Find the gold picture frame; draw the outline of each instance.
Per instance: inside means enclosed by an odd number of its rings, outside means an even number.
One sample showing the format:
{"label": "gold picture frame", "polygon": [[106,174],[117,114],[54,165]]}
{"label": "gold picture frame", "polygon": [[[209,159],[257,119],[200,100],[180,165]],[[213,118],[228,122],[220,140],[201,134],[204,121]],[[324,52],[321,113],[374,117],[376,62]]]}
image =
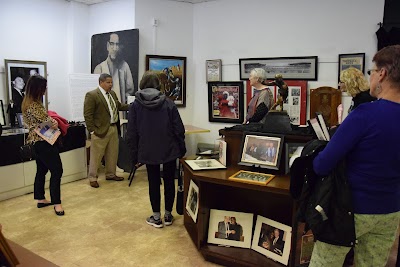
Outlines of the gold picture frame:
{"label": "gold picture frame", "polygon": [[248,171],[240,170],[228,178],[230,180],[246,183],[261,185],[267,185],[275,176],[276,175],[261,173]]}

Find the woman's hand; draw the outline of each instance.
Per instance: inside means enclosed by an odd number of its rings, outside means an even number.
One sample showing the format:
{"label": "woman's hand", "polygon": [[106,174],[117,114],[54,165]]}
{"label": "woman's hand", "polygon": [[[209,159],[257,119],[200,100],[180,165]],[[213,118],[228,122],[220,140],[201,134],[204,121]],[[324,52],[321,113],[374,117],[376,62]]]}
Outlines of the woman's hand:
{"label": "woman's hand", "polygon": [[58,124],[57,120],[56,120],[52,118],[51,121],[52,123],[51,128],[54,129],[58,129]]}

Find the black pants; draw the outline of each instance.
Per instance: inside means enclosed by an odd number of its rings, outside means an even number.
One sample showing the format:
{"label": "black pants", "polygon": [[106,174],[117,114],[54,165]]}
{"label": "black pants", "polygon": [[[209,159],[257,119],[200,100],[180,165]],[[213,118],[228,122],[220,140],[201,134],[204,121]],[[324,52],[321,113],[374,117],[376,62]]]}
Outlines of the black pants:
{"label": "black pants", "polygon": [[35,178],[34,187],[34,199],[40,200],[45,199],[45,176],[49,170],[51,174],[49,190],[50,189],[51,202],[54,204],[61,204],[61,200],[60,187],[61,179],[63,172],[62,164],[58,149],[56,144],[52,145],[45,141],[36,142],[34,146],[36,155],[36,162],[37,170]]}
{"label": "black pants", "polygon": [[[163,164],[164,193],[165,205],[165,210],[172,212],[175,195],[175,187],[174,178],[176,166],[176,160],[174,160]],[[160,175],[160,165],[154,165],[146,164],[147,171],[148,175],[149,187],[149,192],[150,200],[153,212],[160,212],[160,203],[161,199],[160,192],[160,182],[161,184]]]}

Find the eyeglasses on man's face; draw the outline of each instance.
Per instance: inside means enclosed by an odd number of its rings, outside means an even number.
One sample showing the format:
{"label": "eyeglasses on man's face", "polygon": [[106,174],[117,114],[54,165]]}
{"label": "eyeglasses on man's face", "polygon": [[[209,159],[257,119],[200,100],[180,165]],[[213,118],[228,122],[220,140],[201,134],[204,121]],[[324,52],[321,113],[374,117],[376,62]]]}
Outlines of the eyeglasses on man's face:
{"label": "eyeglasses on man's face", "polygon": [[377,71],[380,69],[369,69],[367,72],[368,76],[369,74],[370,76],[373,71]]}

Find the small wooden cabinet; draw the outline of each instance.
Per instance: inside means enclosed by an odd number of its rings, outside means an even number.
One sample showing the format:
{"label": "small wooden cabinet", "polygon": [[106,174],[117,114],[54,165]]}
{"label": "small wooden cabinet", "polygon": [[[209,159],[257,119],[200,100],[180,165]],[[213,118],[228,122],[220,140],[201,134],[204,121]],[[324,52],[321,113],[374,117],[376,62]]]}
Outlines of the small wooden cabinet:
{"label": "small wooden cabinet", "polygon": [[[208,229],[208,225],[210,214],[210,209],[226,210],[250,213],[263,216],[279,222],[293,227],[291,252],[289,260],[289,266],[297,266],[299,252],[297,250],[297,225],[295,225],[294,216],[296,208],[295,203],[292,199],[289,192],[290,181],[290,177],[277,171],[273,174],[277,175],[271,182],[264,186],[250,184],[232,181],[227,178],[240,170],[247,170],[268,173],[274,173],[271,170],[237,165],[236,160],[240,146],[242,136],[242,132],[226,132],[222,130],[222,134],[225,135],[225,140],[228,144],[228,168],[224,170],[193,171],[182,159],[184,174],[184,203],[186,203],[188,189],[191,179],[199,188],[199,208],[197,222],[196,224],[185,211],[184,218],[184,225],[186,229],[197,248],[202,254],[206,260],[226,266],[284,266],[276,262],[253,250],[233,247],[225,247],[207,243]],[[291,137],[296,142],[303,141],[304,143],[311,139],[311,135],[304,137]],[[255,225],[256,216],[255,215],[253,225]]]}

